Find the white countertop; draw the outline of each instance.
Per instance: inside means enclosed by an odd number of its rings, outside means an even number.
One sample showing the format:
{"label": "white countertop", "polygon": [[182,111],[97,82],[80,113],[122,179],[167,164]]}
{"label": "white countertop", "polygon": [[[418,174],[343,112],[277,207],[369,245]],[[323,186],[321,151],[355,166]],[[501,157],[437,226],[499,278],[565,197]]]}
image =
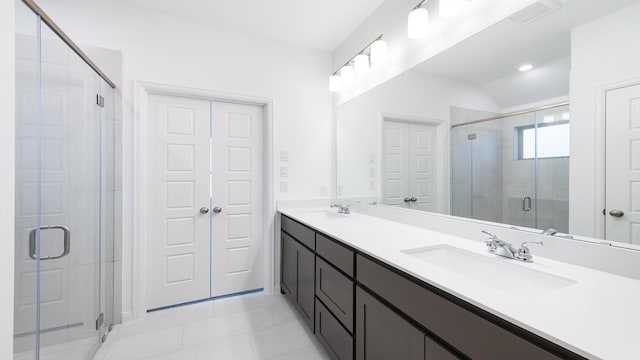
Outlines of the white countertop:
{"label": "white countertop", "polygon": [[[640,359],[640,348],[637,343],[640,339],[640,280],[637,280],[536,256],[533,263],[526,263],[504,258],[488,253],[484,243],[412,226],[354,212],[344,217],[328,217],[324,211],[335,212],[327,207],[315,208],[278,209],[280,212],[423,281],[430,284],[587,358],[596,359]],[[440,245],[444,244],[469,251],[476,254],[507,263],[511,266],[520,266],[576,281],[572,285],[531,297],[514,295],[416,258],[403,252],[405,250]],[[478,234],[478,241],[485,238],[484,234]]]}

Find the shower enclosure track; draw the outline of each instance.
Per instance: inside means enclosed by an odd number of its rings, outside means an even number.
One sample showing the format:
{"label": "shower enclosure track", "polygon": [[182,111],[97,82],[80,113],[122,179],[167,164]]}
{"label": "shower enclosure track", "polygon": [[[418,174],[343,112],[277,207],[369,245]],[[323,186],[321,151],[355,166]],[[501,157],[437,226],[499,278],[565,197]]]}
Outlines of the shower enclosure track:
{"label": "shower enclosure track", "polygon": [[116,87],[115,83],[86,55],[62,30],[33,0],[22,0],[24,4],[28,7],[41,18],[43,22],[49,26],[73,51],[103,79],[113,88],[115,89]]}

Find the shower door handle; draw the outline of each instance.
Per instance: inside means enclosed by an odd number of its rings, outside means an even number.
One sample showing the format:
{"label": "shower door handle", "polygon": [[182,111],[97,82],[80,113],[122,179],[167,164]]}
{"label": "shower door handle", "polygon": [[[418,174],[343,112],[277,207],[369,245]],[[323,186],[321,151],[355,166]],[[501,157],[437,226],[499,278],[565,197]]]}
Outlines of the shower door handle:
{"label": "shower door handle", "polygon": [[[70,245],[71,237],[69,228],[63,225],[50,225],[46,226],[43,226],[39,228],[41,232],[44,230],[63,230],[63,251],[60,255],[56,256],[51,256],[40,258],[41,261],[46,260],[53,260],[62,258],[70,253]],[[29,236],[29,257],[35,260],[37,259],[36,254],[36,235],[38,228],[34,228],[36,229],[31,230]]]}
{"label": "shower door handle", "polygon": [[531,211],[531,206],[532,202],[531,201],[531,197],[523,197],[522,202],[522,210],[527,212],[530,211]]}

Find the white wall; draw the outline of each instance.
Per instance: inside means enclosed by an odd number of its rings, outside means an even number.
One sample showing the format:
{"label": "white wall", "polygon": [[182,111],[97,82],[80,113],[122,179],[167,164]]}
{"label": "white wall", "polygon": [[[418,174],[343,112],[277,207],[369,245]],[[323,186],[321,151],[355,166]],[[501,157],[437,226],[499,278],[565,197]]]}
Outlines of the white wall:
{"label": "white wall", "polygon": [[0,109],[2,109],[0,120],[0,168],[2,172],[0,179],[0,235],[2,250],[0,254],[0,288],[2,292],[0,299],[0,359],[11,359],[13,355],[13,316],[14,286],[14,195],[15,125],[15,5],[14,1],[0,1]]}
{"label": "white wall", "polygon": [[[123,313],[127,316],[132,310],[132,245],[134,240],[132,235],[133,163],[133,82],[137,80],[192,88],[205,89],[273,99],[274,138],[275,148],[274,174],[279,174],[279,150],[289,150],[289,193],[275,193],[277,199],[321,197],[332,193],[332,109],[331,95],[327,89],[327,75],[331,70],[330,54],[256,39],[191,20],[122,6],[111,2],[88,2],[77,0],[41,0],[40,5],[76,43],[118,50],[123,52],[123,93],[124,103],[123,134]],[[323,185],[327,189],[323,195],[320,190]],[[279,179],[274,179],[278,189]]]}
{"label": "white wall", "polygon": [[[482,89],[464,82],[430,75],[416,70],[410,70],[352,100],[339,106],[337,110],[337,173],[339,197],[348,198],[378,198],[382,184],[379,175],[374,178],[376,185],[375,190],[369,190],[370,175],[369,168],[375,166],[376,174],[380,174],[381,160],[381,113],[394,114],[404,117],[412,117],[445,121],[437,141],[443,150],[448,152],[449,144],[448,139],[450,110],[450,106],[462,106],[494,112],[500,108]],[[443,168],[443,175],[448,175],[448,168]],[[370,164],[370,158],[373,154],[375,164]],[[448,155],[440,154],[438,158],[448,158]],[[442,204],[445,210],[449,204]]]}
{"label": "white wall", "polygon": [[602,149],[598,149],[597,144],[602,144],[604,140],[603,90],[607,87],[633,80],[640,83],[640,49],[637,45],[640,32],[640,4],[636,4],[575,28],[572,32],[571,97],[571,151],[570,174],[570,232],[590,237],[603,238],[603,218],[601,214],[603,206],[604,173],[602,167],[604,155]]}
{"label": "white wall", "polygon": [[[427,59],[464,40],[533,3],[536,0],[488,0],[468,2],[466,10],[456,17],[448,19],[441,19],[437,14],[437,2],[429,1],[424,4],[430,10],[430,27],[429,34],[420,40],[412,40],[407,37],[407,16],[411,10],[419,1],[393,0],[386,0],[377,10],[354,31],[333,54],[333,72],[358,52],[367,44],[382,33],[389,47],[389,61],[379,66],[373,66],[371,72],[346,88],[336,96],[338,104],[344,102],[421,63]],[[331,73],[326,73],[327,79]]]}

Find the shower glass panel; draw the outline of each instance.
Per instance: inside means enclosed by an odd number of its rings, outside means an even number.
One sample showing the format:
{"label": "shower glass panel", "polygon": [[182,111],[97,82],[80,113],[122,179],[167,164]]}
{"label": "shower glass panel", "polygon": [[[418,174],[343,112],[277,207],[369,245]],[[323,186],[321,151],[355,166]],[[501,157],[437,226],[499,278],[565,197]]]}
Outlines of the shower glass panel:
{"label": "shower glass panel", "polygon": [[534,111],[493,120],[473,123],[452,128],[452,211],[453,215],[531,228],[544,229],[553,228],[561,232],[568,232],[569,140],[569,105],[538,111]]}
{"label": "shower glass panel", "polygon": [[[38,133],[40,125],[40,88],[39,33],[40,19],[32,12],[24,6],[16,6],[16,165],[15,169],[16,183],[15,219],[14,290],[14,346],[15,358],[33,359],[37,348],[38,323],[37,319],[38,305],[38,262],[29,257],[29,236],[32,229],[37,229],[40,223],[39,178]],[[23,353],[27,357],[18,357]]]}
{"label": "shower glass panel", "polygon": [[[101,338],[113,320],[113,90],[60,38],[44,22],[21,3],[17,1],[16,72],[16,259],[14,337],[14,359],[90,359],[101,343]],[[97,104],[98,94],[104,97],[104,107]]]}

